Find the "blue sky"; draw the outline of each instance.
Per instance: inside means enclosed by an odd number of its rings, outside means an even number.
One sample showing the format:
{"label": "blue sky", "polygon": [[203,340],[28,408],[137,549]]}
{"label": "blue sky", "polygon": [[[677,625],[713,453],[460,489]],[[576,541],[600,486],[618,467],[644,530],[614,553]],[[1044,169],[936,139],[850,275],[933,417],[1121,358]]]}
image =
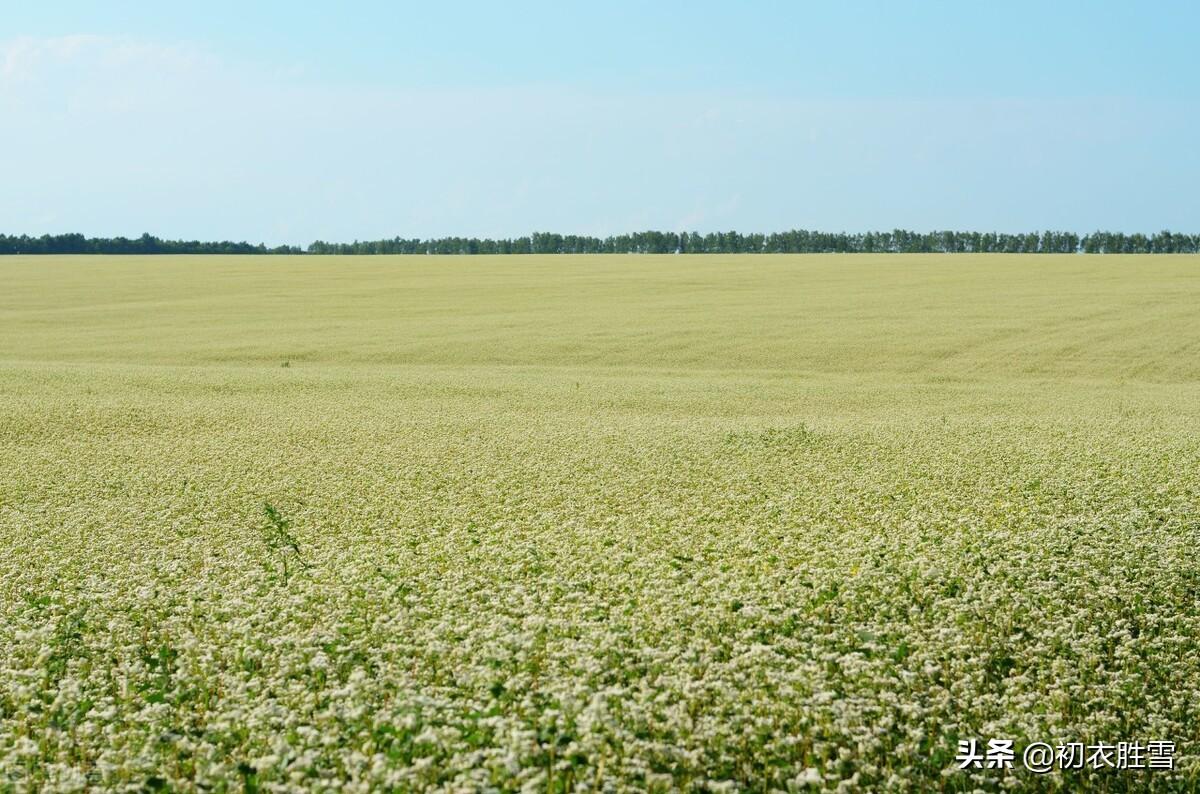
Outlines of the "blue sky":
{"label": "blue sky", "polygon": [[286,242],[450,235],[513,236],[536,230],[605,234],[639,229],[768,231],[781,229],[960,228],[1012,231],[1047,228],[1200,231],[1198,125],[1200,7],[1190,3],[720,3],[202,3],[66,2],[6,7],[0,32],[0,232],[64,232]]}

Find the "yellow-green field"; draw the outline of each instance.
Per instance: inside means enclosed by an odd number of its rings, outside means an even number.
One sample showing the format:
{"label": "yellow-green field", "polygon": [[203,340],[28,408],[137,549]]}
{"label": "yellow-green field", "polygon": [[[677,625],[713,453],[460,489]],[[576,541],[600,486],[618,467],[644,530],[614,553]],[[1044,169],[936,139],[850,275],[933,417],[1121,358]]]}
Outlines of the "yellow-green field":
{"label": "yellow-green field", "polygon": [[[0,790],[83,788],[449,790],[834,790],[1057,788],[1195,790],[1200,769],[1200,257],[724,256],[681,257],[325,258],[4,258],[0,271]],[[1176,741],[1175,770],[1025,773],[1019,748],[1028,742]],[[958,739],[1015,738],[1018,768],[957,772]]]}

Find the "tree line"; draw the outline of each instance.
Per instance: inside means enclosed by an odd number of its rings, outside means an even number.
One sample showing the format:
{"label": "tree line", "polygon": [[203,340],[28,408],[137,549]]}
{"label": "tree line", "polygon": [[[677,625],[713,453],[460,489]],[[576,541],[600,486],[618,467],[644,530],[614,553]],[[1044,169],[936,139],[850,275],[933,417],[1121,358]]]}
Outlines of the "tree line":
{"label": "tree line", "polygon": [[0,234],[0,255],[11,254],[263,254],[300,254],[305,252],[301,247],[284,245],[275,247],[268,247],[262,244],[255,245],[245,242],[164,240],[146,233],[133,239],[123,237],[105,238],[94,238],[75,233],[57,235],[27,236],[11,236]]}
{"label": "tree line", "polygon": [[838,233],[798,230],[768,234],[729,232],[698,233],[649,231],[602,237],[537,232],[529,236],[502,239],[455,237],[428,239],[395,237],[390,239],[344,243],[314,242],[305,248],[284,245],[272,247],[244,242],[215,242],[164,240],[146,233],[137,238],[93,238],[78,234],[44,235],[37,237],[0,235],[0,254],[319,254],[358,255],[389,254],[434,255],[521,254],[627,254],[840,253],[1200,253],[1200,236],[1163,231],[1151,235],[1099,231],[1081,236],[1072,232],[1052,231],[1015,233],[940,231],[921,233],[897,229],[889,232]]}

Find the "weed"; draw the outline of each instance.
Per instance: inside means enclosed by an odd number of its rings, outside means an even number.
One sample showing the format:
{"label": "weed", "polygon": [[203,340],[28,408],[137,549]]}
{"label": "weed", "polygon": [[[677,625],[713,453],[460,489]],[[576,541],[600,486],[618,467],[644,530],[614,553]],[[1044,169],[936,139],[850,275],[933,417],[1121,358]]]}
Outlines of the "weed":
{"label": "weed", "polygon": [[302,569],[307,569],[309,566],[302,553],[298,539],[291,532],[291,519],[284,516],[278,509],[268,502],[263,502],[263,511],[268,523],[262,528],[261,536],[270,558],[279,565],[284,586],[288,584],[293,562]]}

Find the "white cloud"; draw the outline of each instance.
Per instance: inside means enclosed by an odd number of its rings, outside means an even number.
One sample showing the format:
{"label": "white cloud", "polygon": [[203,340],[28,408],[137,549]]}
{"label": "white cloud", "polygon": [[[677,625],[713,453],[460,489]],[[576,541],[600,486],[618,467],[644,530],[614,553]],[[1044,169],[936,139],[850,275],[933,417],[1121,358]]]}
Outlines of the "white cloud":
{"label": "white cloud", "polygon": [[48,79],[67,71],[84,71],[136,69],[148,73],[164,70],[174,71],[191,70],[215,63],[213,59],[191,45],[154,43],[134,39],[90,34],[74,34],[55,37],[22,37],[0,42],[0,85],[11,86]]}
{"label": "white cloud", "polygon": [[0,43],[0,81],[7,84],[29,80],[49,62],[59,62],[68,61],[76,57],[80,50],[95,45],[103,40],[102,37],[84,34],[50,38],[22,37]]}

